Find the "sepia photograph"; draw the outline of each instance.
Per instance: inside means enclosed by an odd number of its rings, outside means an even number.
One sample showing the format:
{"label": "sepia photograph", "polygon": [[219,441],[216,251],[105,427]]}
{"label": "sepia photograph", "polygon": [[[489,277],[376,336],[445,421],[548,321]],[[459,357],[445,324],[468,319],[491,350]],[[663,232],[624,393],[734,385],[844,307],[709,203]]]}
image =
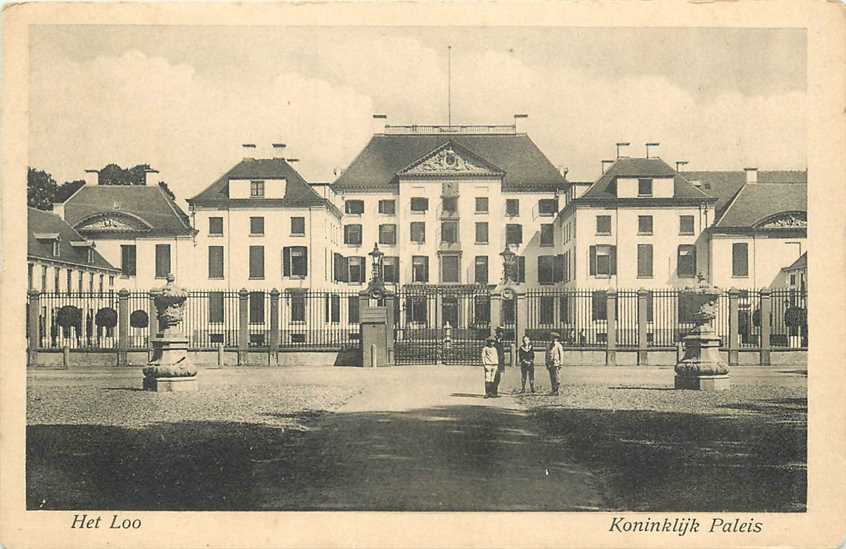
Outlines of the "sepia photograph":
{"label": "sepia photograph", "polygon": [[[28,24],[26,47],[25,215],[15,214],[27,258],[9,255],[3,268],[25,271],[25,290],[2,298],[21,318],[14,335],[26,359],[22,394],[25,513],[60,517],[63,531],[144,531],[152,512],[433,512],[484,512],[515,527],[542,511],[604,517],[600,531],[619,536],[662,533],[664,541],[700,535],[764,534],[770,516],[809,513],[809,380],[834,364],[815,361],[809,349],[824,337],[809,321],[829,285],[811,291],[807,256],[825,252],[825,243],[809,247],[809,195],[831,183],[832,172],[808,169],[815,103],[809,98],[809,30],[782,26],[520,24],[322,24],[270,19],[265,23],[174,23],[151,19]],[[23,177],[4,182],[23,196]],[[815,285],[828,283],[815,268]]]}

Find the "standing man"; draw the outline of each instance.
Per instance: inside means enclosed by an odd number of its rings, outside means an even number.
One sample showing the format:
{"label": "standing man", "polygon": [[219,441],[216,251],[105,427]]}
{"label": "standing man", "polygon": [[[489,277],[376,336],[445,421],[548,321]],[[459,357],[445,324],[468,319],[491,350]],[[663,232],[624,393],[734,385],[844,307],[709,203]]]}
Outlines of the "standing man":
{"label": "standing man", "polygon": [[563,352],[563,347],[560,341],[560,334],[553,332],[551,335],[553,340],[547,352],[546,364],[549,374],[551,386],[551,395],[559,395],[560,385],[560,371],[563,364],[564,357]]}
{"label": "standing man", "polygon": [[486,341],[486,345],[482,349],[481,358],[484,371],[485,387],[485,398],[489,398],[497,396],[495,388],[495,377],[498,370],[499,361],[494,338],[489,337]]}
{"label": "standing man", "polygon": [[501,379],[505,372],[505,364],[504,360],[505,354],[504,330],[500,325],[495,330],[495,346],[498,357],[498,365],[494,381],[494,394],[498,397],[498,390]]}

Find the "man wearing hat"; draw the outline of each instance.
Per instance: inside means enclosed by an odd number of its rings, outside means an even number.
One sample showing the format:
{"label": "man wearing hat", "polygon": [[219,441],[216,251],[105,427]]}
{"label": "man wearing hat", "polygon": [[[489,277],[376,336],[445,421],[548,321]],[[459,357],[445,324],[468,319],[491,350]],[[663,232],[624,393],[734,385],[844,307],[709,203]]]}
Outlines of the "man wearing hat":
{"label": "man wearing hat", "polygon": [[547,351],[546,364],[549,373],[551,386],[551,395],[559,395],[560,383],[560,372],[564,357],[560,334],[552,331],[551,336],[553,340]]}
{"label": "man wearing hat", "polygon": [[505,351],[504,330],[502,326],[498,326],[495,330],[494,344],[498,355],[498,365],[494,381],[494,394],[498,396],[498,390],[501,379],[505,372]]}
{"label": "man wearing hat", "polygon": [[495,344],[496,340],[492,337],[487,337],[486,344],[482,349],[481,356],[485,379],[485,398],[498,396],[496,391],[495,382],[496,375],[498,371],[499,359]]}

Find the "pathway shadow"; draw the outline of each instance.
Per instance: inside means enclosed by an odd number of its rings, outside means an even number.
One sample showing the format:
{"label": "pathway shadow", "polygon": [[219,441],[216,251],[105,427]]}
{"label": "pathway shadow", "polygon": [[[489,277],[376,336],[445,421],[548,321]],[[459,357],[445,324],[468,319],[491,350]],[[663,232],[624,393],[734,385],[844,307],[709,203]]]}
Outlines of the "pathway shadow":
{"label": "pathway shadow", "polygon": [[640,390],[663,391],[671,391],[676,390],[672,387],[667,387],[645,386],[609,386],[608,388],[612,390]]}
{"label": "pathway shadow", "polygon": [[484,395],[483,394],[473,393],[451,393],[450,396],[453,397],[473,398],[477,398],[484,399]]}

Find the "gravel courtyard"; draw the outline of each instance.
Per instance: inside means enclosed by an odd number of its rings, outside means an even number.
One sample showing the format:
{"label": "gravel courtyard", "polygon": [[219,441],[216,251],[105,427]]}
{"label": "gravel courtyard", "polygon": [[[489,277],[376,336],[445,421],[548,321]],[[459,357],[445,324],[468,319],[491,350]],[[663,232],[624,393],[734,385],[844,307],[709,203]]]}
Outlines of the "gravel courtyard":
{"label": "gravel courtyard", "polygon": [[[28,379],[27,502],[29,509],[262,510],[544,510],[803,511],[806,503],[807,374],[804,368],[734,368],[732,389],[717,393],[672,390],[672,369],[656,367],[577,367],[565,369],[561,396],[519,395],[519,370],[508,369],[499,399],[480,399],[481,372],[478,368],[421,366],[375,369],[305,367],[201,370],[198,393],[160,394],[141,391],[139,370],[30,370]],[[539,391],[544,385],[545,369],[537,368]]]}

